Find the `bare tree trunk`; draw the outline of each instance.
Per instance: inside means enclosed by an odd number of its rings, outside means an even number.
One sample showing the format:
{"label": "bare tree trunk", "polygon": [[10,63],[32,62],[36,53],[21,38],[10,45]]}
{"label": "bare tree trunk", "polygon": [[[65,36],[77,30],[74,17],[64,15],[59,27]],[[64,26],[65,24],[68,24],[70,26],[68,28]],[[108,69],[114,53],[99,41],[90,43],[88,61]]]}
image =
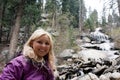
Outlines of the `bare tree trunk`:
{"label": "bare tree trunk", "polygon": [[56,13],[57,12],[53,13],[52,17],[53,15],[52,20],[52,28],[55,28],[56,26]]}
{"label": "bare tree trunk", "polygon": [[120,14],[120,0],[117,0],[118,6],[119,16]]}
{"label": "bare tree trunk", "polygon": [[15,51],[17,46],[18,38],[19,31],[20,27],[20,23],[23,11],[24,4],[25,0],[21,0],[20,4],[18,6],[18,10],[16,14],[17,14],[16,18],[15,22],[16,20],[14,27],[12,37],[10,41],[10,45],[9,54],[8,60],[14,57]]}
{"label": "bare tree trunk", "polygon": [[81,33],[83,26],[83,10],[82,6],[83,0],[79,0],[79,29],[80,33]]}

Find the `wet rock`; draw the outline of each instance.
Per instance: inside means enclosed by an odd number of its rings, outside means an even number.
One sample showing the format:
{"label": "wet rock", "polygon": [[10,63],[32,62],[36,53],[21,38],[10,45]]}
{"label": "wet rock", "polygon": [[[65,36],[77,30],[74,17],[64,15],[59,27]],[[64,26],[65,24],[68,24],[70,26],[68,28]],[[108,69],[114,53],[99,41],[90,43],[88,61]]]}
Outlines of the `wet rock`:
{"label": "wet rock", "polygon": [[98,78],[101,80],[110,80],[109,77],[105,76],[106,75],[102,75]]}

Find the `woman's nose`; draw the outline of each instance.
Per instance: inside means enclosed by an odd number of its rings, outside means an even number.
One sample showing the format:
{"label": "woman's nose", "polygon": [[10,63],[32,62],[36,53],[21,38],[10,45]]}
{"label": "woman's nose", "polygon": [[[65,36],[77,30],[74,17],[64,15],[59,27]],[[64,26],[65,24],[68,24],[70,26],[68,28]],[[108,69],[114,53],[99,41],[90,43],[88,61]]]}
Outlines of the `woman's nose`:
{"label": "woman's nose", "polygon": [[46,47],[46,44],[44,43],[40,46],[45,47]]}

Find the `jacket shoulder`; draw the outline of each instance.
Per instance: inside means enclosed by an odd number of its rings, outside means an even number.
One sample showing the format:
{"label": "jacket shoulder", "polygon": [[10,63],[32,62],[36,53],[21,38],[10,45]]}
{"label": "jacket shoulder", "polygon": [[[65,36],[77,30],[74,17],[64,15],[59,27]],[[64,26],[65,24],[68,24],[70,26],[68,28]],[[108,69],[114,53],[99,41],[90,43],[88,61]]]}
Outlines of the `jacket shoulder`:
{"label": "jacket shoulder", "polygon": [[13,66],[24,67],[26,65],[27,61],[26,57],[22,55],[21,55],[17,57],[12,60],[8,63],[9,65],[9,63],[15,65]]}
{"label": "jacket shoulder", "polygon": [[21,80],[21,78],[24,68],[25,63],[26,65],[26,60],[24,56],[19,56],[13,59],[9,62],[7,63],[3,70],[1,75],[0,80]]}

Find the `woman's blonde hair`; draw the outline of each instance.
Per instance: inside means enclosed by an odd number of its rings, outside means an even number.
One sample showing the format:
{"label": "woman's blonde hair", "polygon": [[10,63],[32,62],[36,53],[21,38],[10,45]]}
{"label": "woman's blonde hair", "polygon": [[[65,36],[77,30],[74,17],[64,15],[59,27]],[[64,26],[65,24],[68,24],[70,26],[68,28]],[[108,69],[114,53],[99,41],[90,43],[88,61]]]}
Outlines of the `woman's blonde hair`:
{"label": "woman's blonde hair", "polygon": [[33,33],[26,43],[25,44],[23,50],[23,54],[24,56],[28,56],[28,57],[33,59],[37,61],[37,57],[38,58],[36,54],[34,52],[33,48],[31,46],[31,42],[36,39],[42,36],[43,35],[47,35],[49,37],[50,41],[50,47],[51,45],[50,50],[47,55],[48,56],[46,56],[51,68],[53,69],[51,70],[55,70],[56,68],[54,63],[55,55],[54,57],[53,47],[53,43],[52,36],[46,31],[42,29],[37,29],[37,30],[33,32]]}

